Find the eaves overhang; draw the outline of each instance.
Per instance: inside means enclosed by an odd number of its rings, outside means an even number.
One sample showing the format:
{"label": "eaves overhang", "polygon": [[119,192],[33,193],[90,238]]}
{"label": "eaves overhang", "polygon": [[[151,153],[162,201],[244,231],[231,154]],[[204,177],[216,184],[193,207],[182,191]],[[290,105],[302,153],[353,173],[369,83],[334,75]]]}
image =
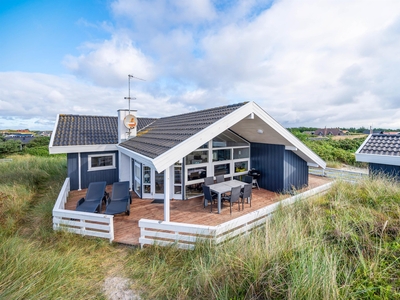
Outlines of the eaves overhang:
{"label": "eaves overhang", "polygon": [[356,161],[361,162],[373,163],[380,164],[389,165],[400,166],[400,157],[398,156],[384,155],[368,154],[360,153],[356,153]]}
{"label": "eaves overhang", "polygon": [[123,147],[117,147],[123,152],[131,157],[135,156],[152,164],[158,172],[161,172],[202,145],[233,126],[239,122],[255,114],[260,118],[281,136],[281,144],[285,145],[286,149],[292,151],[297,155],[306,161],[309,166],[325,168],[327,163],[323,160],[304,144],[292,134],[266,113],[266,112],[253,102],[249,102],[197,133],[164,153],[152,159],[143,155],[140,155],[130,150]]}
{"label": "eaves overhang", "polygon": [[140,163],[144,164],[153,168],[155,168],[153,161],[154,160],[150,158],[138,153],[128,149],[119,145],[117,145],[117,149],[118,149],[120,153],[124,154]]}
{"label": "eaves overhang", "polygon": [[320,167],[324,169],[326,168],[326,162],[322,159],[302,142],[274,119],[259,106],[256,103],[252,102],[254,113],[259,117],[274,130],[286,141],[284,146],[289,149],[292,147],[297,149],[293,152],[306,161],[309,166]]}
{"label": "eaves overhang", "polygon": [[84,145],[62,146],[49,146],[49,153],[52,154],[73,153],[94,152],[115,151],[117,151],[117,145],[115,144],[105,144],[101,145]]}

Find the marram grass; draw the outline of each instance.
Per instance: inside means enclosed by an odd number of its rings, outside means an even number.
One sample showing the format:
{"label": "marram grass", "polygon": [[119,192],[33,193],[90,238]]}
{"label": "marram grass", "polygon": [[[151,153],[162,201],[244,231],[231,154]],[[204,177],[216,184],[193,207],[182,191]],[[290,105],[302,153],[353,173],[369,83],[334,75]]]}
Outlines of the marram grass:
{"label": "marram grass", "polygon": [[173,247],[166,248],[157,246],[147,248],[141,251],[133,251],[129,258],[130,275],[145,288],[146,296],[152,299],[358,299],[400,299],[400,209],[400,185],[390,178],[376,178],[362,181],[356,184],[337,182],[327,194],[278,210],[275,214],[264,226],[248,235],[240,237],[222,245],[214,246],[204,243],[199,243],[194,251],[179,250]]}
{"label": "marram grass", "polygon": [[400,299],[400,190],[399,183],[390,178],[377,176],[373,179],[366,179],[355,184],[338,182],[325,194],[279,210],[263,226],[249,234],[217,246],[206,242],[198,243],[193,251],[155,246],[143,249],[111,246],[106,240],[87,238],[52,230],[51,211],[66,175],[66,157],[40,157],[16,156],[13,161],[0,164],[0,299],[104,299],[103,286],[105,278],[109,276],[128,276],[134,280],[133,288],[143,292],[143,299]]}

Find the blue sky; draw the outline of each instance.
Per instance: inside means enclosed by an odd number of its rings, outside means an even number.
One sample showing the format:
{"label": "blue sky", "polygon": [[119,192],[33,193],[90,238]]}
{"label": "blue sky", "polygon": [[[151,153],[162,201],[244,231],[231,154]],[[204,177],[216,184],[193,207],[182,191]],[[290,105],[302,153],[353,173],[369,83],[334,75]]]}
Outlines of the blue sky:
{"label": "blue sky", "polygon": [[400,1],[353,1],[273,0],[211,1],[203,0],[181,1],[132,0],[38,1],[1,0],[0,5],[0,39],[2,43],[0,50],[0,128],[43,130],[53,128],[57,114],[116,115],[117,109],[126,108],[128,104],[124,98],[128,92],[128,73],[147,80],[131,80],[131,95],[138,98],[130,103],[142,117],[159,117],[245,101],[255,101],[284,126],[343,127],[377,127],[400,128],[400,56]]}

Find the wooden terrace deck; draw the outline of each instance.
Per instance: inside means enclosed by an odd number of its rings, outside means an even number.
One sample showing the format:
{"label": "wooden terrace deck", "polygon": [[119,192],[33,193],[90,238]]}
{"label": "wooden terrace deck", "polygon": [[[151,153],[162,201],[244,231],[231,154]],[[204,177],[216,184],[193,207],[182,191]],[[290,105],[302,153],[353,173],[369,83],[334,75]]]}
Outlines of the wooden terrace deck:
{"label": "wooden terrace deck", "polygon": [[[237,204],[233,206],[231,216],[228,203],[223,203],[222,206],[221,214],[218,214],[216,204],[212,206],[214,211],[210,214],[210,207],[203,208],[203,197],[199,197],[187,200],[170,200],[170,221],[174,222],[215,226],[238,217],[267,206],[271,204],[291,196],[279,194],[263,189],[253,189],[252,202],[252,207],[250,208],[249,204],[245,203],[244,210],[238,211]],[[140,229],[137,222],[141,219],[163,220],[164,216],[164,205],[161,203],[152,203],[152,199],[139,199],[136,194],[132,192],[132,203],[130,207],[130,217],[124,214],[114,215],[114,242],[133,245],[139,245]],[[70,210],[75,210],[76,204],[79,199],[85,196],[86,189],[79,191],[70,191],[65,209]],[[331,181],[331,179],[312,175],[309,175],[309,185],[304,191],[320,186]],[[111,193],[112,186],[108,185],[106,191]]]}

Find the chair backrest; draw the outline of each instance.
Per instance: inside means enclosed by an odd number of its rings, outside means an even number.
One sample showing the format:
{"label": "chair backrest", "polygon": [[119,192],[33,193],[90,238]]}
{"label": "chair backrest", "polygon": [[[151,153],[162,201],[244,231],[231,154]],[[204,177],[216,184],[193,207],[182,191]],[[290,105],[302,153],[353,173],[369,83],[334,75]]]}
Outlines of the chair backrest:
{"label": "chair backrest", "polygon": [[202,189],[203,187],[204,198],[209,201],[213,201],[212,200],[211,190],[209,186],[205,185],[203,185]]}
{"label": "chair backrest", "polygon": [[213,176],[208,177],[204,178],[204,184],[208,186],[209,185],[214,184],[214,181]]}
{"label": "chair backrest", "polygon": [[253,179],[253,177],[248,175],[245,176],[243,181],[246,183],[252,183]]}
{"label": "chair backrest", "polygon": [[240,194],[241,186],[237,186],[239,187],[233,187],[231,190],[230,202],[233,203],[238,201],[240,197]]}
{"label": "chair backrest", "polygon": [[90,182],[86,193],[85,201],[99,201],[103,198],[106,186],[106,182],[104,181],[100,182]]}
{"label": "chair backrest", "polygon": [[224,175],[217,175],[216,178],[216,182],[219,183],[224,182]]}
{"label": "chair backrest", "polygon": [[120,182],[117,182],[113,183],[111,198],[111,201],[126,200],[129,198],[129,181],[124,181]]}
{"label": "chair backrest", "polygon": [[252,184],[246,184],[243,189],[243,194],[242,198],[247,198],[251,197],[252,189]]}

